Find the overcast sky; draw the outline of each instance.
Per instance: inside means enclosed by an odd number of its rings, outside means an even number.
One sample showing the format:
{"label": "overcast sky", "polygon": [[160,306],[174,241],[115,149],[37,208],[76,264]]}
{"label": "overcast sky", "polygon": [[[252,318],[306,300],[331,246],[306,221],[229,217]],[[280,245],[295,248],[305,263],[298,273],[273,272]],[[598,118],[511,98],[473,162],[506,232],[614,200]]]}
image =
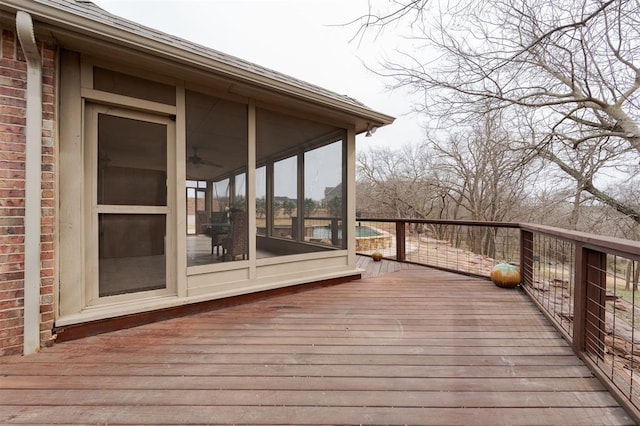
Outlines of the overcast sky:
{"label": "overcast sky", "polygon": [[407,143],[421,141],[423,133],[415,116],[407,115],[411,110],[411,99],[404,93],[387,91],[382,78],[367,70],[363,63],[375,68],[384,54],[390,52],[399,41],[393,38],[390,33],[374,42],[370,39],[359,44],[350,41],[357,28],[339,26],[367,12],[367,0],[93,0],[96,4],[112,13],[139,23],[241,58],[357,99],[376,111],[397,117],[394,124],[378,130],[372,138],[357,137],[358,150],[368,146],[387,146],[398,147]]}

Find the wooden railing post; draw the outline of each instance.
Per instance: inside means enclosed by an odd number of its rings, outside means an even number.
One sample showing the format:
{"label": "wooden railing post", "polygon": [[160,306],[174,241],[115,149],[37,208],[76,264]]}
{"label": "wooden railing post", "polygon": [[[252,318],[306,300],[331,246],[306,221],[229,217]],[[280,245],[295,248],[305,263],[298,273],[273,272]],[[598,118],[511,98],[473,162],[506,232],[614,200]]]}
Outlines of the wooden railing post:
{"label": "wooden railing post", "polygon": [[604,347],[606,308],[606,298],[607,258],[606,253],[586,248],[581,244],[576,242],[575,253],[575,281],[574,302],[573,347],[576,352],[590,352],[601,358],[604,354]]}
{"label": "wooden railing post", "polygon": [[520,265],[521,281],[523,285],[533,285],[533,232],[521,229],[520,232]]}
{"label": "wooden railing post", "polygon": [[339,218],[337,218],[333,217],[332,219],[331,217],[331,237],[332,245],[337,246],[339,245],[339,239],[340,241],[339,234]]}
{"label": "wooden railing post", "polygon": [[585,319],[585,350],[596,355],[601,358],[604,356],[604,338],[606,334],[605,326],[606,306],[606,299],[607,257],[606,253],[589,249],[584,249],[586,270],[585,272],[586,296]]}
{"label": "wooden railing post", "polygon": [[293,240],[298,240],[299,232],[299,224],[298,217],[296,216],[292,216],[291,219],[291,235]]}
{"label": "wooden railing post", "polygon": [[580,353],[585,351],[585,326],[586,304],[586,283],[585,274],[586,268],[584,256],[584,248],[581,243],[575,241],[574,288],[573,331],[572,345],[575,352]]}
{"label": "wooden railing post", "polygon": [[396,261],[406,261],[406,234],[405,230],[406,226],[406,222],[397,219],[396,224]]}

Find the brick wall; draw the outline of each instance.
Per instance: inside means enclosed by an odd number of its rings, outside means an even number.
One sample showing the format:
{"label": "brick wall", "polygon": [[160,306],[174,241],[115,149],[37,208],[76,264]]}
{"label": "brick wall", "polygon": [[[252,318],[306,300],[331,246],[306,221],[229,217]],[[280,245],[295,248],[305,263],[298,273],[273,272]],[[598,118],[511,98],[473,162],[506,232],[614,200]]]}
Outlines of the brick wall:
{"label": "brick wall", "polygon": [[[0,45],[0,330],[0,355],[18,354],[22,352],[23,336],[24,256],[24,222],[25,152],[26,64],[15,32],[2,29],[2,41]],[[38,43],[43,61],[43,106],[42,171],[41,278],[41,343],[47,346],[52,340],[52,330],[54,318],[54,287],[55,271],[54,266],[55,204],[55,101],[56,51],[54,46]]]}

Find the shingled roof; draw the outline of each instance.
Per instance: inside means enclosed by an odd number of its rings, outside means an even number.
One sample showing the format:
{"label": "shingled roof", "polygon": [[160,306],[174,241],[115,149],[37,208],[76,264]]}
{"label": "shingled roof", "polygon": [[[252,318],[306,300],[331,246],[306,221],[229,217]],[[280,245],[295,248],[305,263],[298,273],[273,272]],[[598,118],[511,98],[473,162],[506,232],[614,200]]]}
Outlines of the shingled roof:
{"label": "shingled roof", "polygon": [[[336,102],[347,109],[360,114],[369,115],[379,119],[379,125],[389,124],[393,121],[392,117],[373,111],[357,100],[348,96],[339,94],[304,81],[256,64],[154,29],[109,13],[95,4],[88,0],[9,0],[2,2],[32,14],[34,19],[83,32],[91,31],[112,38],[117,41],[118,33],[126,33],[141,37],[151,42],[160,43],[175,52],[177,49],[188,54],[196,55],[206,61],[228,67],[242,73],[243,77],[254,76],[263,79],[267,79],[283,88],[295,88],[312,95]],[[87,25],[83,20],[90,21],[101,25]],[[80,19],[69,19],[70,15]]]}

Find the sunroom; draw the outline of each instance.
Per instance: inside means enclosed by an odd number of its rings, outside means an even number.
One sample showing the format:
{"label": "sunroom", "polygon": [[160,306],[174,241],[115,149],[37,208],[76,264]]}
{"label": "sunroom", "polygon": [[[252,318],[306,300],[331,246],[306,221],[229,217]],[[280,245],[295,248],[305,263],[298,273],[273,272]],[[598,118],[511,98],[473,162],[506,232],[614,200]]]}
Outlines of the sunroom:
{"label": "sunroom", "polygon": [[59,299],[57,327],[145,312],[289,286],[360,275],[355,263],[355,240],[351,232],[355,227],[355,134],[392,123],[393,118],[368,109],[358,101],[141,26],[134,32],[120,20],[90,21],[95,17],[76,16],[74,32],[58,26],[50,29],[60,47],[59,194]]}

